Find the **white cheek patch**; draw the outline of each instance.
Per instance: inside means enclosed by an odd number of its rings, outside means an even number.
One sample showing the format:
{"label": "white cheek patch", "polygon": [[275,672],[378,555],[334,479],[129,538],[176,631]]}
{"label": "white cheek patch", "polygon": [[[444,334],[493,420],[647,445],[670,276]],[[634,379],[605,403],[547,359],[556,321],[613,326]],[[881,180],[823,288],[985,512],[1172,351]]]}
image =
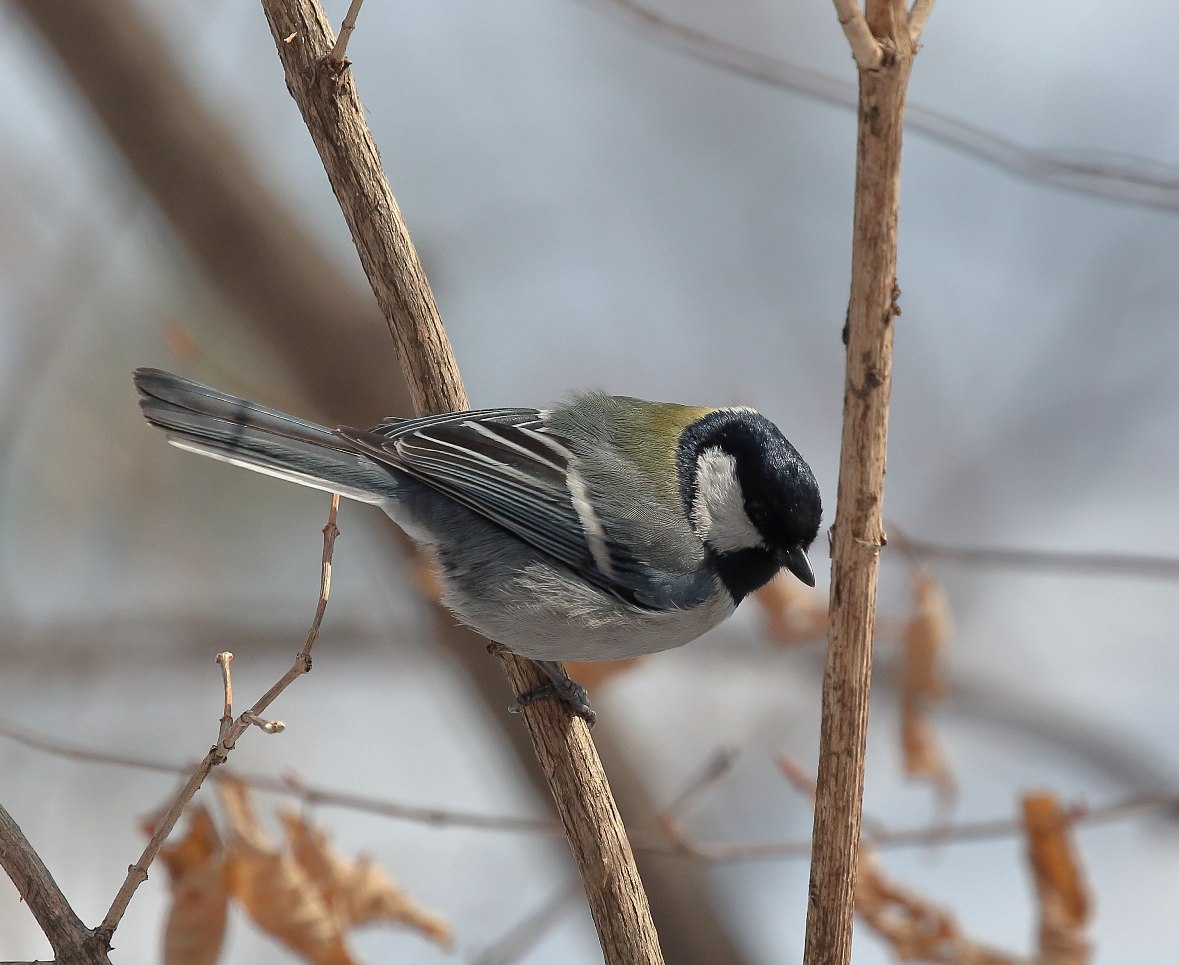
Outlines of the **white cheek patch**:
{"label": "white cheek patch", "polygon": [[698,536],[714,550],[721,553],[732,552],[764,546],[762,536],[747,516],[744,506],[744,494],[737,476],[735,458],[717,447],[710,447],[702,452],[697,460],[696,491],[691,512],[693,526]]}

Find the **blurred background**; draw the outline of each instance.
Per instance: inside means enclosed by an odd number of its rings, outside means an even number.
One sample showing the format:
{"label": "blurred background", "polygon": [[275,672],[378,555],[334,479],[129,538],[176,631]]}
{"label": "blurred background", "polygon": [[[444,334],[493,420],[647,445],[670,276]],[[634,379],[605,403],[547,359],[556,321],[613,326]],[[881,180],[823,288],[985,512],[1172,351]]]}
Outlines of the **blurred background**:
{"label": "blurred background", "polygon": [[[327,497],[172,450],[139,419],[129,371],[153,364],[325,421],[366,425],[408,408],[393,353],[315,151],[288,94],[259,5],[218,0],[8,0],[0,5],[0,697],[4,721],[95,750],[178,764],[196,761],[214,741],[222,697],[215,653],[231,649],[242,707],[286,670],[314,609]],[[365,6],[348,53],[391,183],[423,257],[474,406],[546,404],[576,386],[699,404],[751,403],[777,422],[815,468],[832,522],[840,426],[855,137],[853,65],[829,3],[645,1],[643,8],[606,0],[422,1]],[[1179,121],[1174,55],[1156,3],[1027,3],[939,4],[913,75],[903,181],[898,324],[885,512],[894,544],[884,554],[881,625],[896,627],[913,609],[910,562],[895,537],[947,547],[1176,556],[1179,461],[1179,273]],[[878,643],[865,810],[878,827],[1017,817],[1020,794],[1037,787],[1094,806],[1179,785],[1175,566],[1149,563],[1120,569],[969,564],[952,556],[927,558],[954,615],[948,699],[932,719],[958,790],[951,807],[902,772],[894,634]],[[387,521],[346,503],[316,667],[272,708],[287,732],[246,736],[228,766],[409,804],[542,819],[551,813],[495,662],[433,611]],[[657,835],[659,814],[721,748],[735,751],[733,765],[679,817],[690,841],[729,846],[806,838],[811,808],[773,763],[779,753],[815,767],[822,645],[777,646],[756,603],[705,639],[629,668],[594,687],[598,741],[629,824]],[[563,840],[550,835],[423,825],[337,807],[313,810],[344,853],[369,853],[456,929],[450,953],[405,930],[365,929],[351,943],[366,962],[599,962],[589,920]],[[138,824],[175,790],[175,776],[56,757],[0,736],[0,795],[87,924],[98,922],[143,843]],[[805,859],[722,862],[651,856],[642,861],[669,961],[754,964],[796,960],[801,952],[808,878]],[[1166,962],[1179,956],[1179,833],[1163,812],[1077,826],[1077,844],[1094,901],[1095,962]],[[1020,835],[882,851],[888,874],[951,910],[971,937],[1017,954],[1033,948],[1037,906]],[[117,932],[115,961],[154,961],[169,899],[164,875],[153,871]],[[49,947],[12,887],[0,883],[0,958],[44,958]],[[223,961],[277,963],[296,960],[234,911]],[[892,961],[889,944],[858,927],[857,965]],[[803,610],[825,599],[825,546],[816,547],[819,593]],[[258,797],[266,820],[280,797]],[[347,4],[326,4],[337,26]]]}

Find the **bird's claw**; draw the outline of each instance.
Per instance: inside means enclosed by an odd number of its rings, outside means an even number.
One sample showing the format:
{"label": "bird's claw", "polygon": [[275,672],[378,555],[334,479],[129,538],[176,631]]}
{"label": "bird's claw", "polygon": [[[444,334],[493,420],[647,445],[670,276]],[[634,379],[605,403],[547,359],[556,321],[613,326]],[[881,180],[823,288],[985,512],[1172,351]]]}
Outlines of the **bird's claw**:
{"label": "bird's claw", "polygon": [[562,681],[554,681],[535,688],[517,696],[508,707],[508,713],[518,714],[526,707],[541,700],[552,698],[559,699],[569,707],[570,711],[585,720],[590,728],[596,723],[597,715],[590,705],[586,688],[566,676]]}

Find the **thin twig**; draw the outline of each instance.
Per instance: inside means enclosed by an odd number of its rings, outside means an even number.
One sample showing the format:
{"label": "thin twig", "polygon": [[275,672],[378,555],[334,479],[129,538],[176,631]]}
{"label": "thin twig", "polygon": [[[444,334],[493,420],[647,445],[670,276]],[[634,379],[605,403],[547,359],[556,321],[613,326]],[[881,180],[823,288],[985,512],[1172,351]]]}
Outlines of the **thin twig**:
{"label": "thin twig", "polygon": [[233,654],[227,650],[217,654],[216,661],[222,669],[224,694],[223,713],[220,719],[218,742],[225,740],[233,720],[233,701],[232,680],[230,666],[233,659]]}
{"label": "thin twig", "polygon": [[[1179,176],[1174,168],[1146,158],[1118,154],[1072,151],[1036,150],[922,105],[914,104],[906,108],[905,129],[922,134],[947,147],[1026,180],[1174,214],[1179,211]],[[645,31],[654,41],[700,61],[776,87],[833,104],[854,108],[858,105],[856,84],[723,40],[660,15],[631,0],[579,0]]]}
{"label": "thin twig", "polygon": [[[330,588],[331,559],[338,530],[335,525],[340,496],[332,494],[327,523],[323,528],[324,539],[321,560],[320,592],[315,614],[305,644],[296,657],[290,670],[245,712],[227,726],[222,721],[219,725],[219,739],[181,787],[157,824],[151,837],[137,861],[131,866],[96,934],[104,945],[108,945],[136,890],[148,878],[148,869],[187,805],[214,767],[224,762],[240,737],[286,687],[311,669],[310,651],[318,635]],[[225,707],[231,709],[232,697],[228,659],[217,659],[223,669]]]}
{"label": "thin twig", "polygon": [[890,543],[916,559],[939,561],[959,565],[1075,573],[1087,573],[1148,579],[1179,580],[1179,558],[1138,554],[1030,549],[1007,547],[980,547],[944,545],[906,537],[890,528]]}
{"label": "thin twig", "polygon": [[[408,804],[307,784],[294,776],[279,777],[230,769],[226,772],[214,771],[211,776],[215,780],[231,777],[258,790],[295,796],[308,806],[336,807],[440,827],[472,828],[498,831],[561,834],[560,824],[552,820],[482,814],[451,809]],[[192,766],[118,754],[52,738],[0,719],[0,734],[33,750],[81,762],[186,776],[192,772]]]}
{"label": "thin twig", "polygon": [[913,0],[909,15],[909,30],[914,46],[919,43],[927,21],[933,10],[936,0]]}
{"label": "thin twig", "polygon": [[351,0],[348,10],[343,20],[339,34],[327,58],[328,62],[336,67],[341,68],[347,65],[346,56],[346,50],[351,36],[355,28],[357,19],[363,0]]}
{"label": "thin twig", "polygon": [[472,959],[468,965],[510,965],[524,957],[549,930],[559,922],[561,912],[577,895],[579,888],[576,882],[571,883],[558,889],[538,908],[512,927],[502,936]]}
{"label": "thin twig", "polygon": [[880,44],[872,34],[862,11],[855,0],[833,0],[839,21],[851,48],[854,59],[860,68],[866,70],[878,69],[883,59],[883,54]]}
{"label": "thin twig", "polygon": [[[308,784],[293,776],[279,777],[230,769],[211,773],[212,779],[233,778],[257,790],[294,796],[307,806],[334,807],[443,828],[463,828],[487,831],[557,835],[564,833],[557,822],[541,819],[476,813],[410,804]],[[805,858],[810,852],[810,838],[738,845],[698,843],[685,850],[680,839],[669,840],[639,832],[630,833],[635,851],[662,857],[692,857],[712,864]],[[947,825],[888,828],[876,822],[864,840],[881,849],[964,843],[1020,837],[1024,830],[1022,819],[1007,817]],[[192,767],[114,753],[45,736],[0,719],[0,735],[38,752],[86,763],[180,775],[191,774]],[[1148,815],[1179,811],[1179,790],[1135,794],[1096,806],[1077,804],[1067,810],[1070,820],[1079,825],[1106,823]],[[813,778],[794,760],[780,755],[774,762],[801,792],[811,793]],[[684,796],[683,790],[672,802],[675,808]]]}
{"label": "thin twig", "polygon": [[737,758],[739,752],[734,748],[719,748],[688,780],[683,788],[668,805],[660,811],[659,818],[664,822],[674,822],[698,799],[701,794],[712,787],[729,773]]}

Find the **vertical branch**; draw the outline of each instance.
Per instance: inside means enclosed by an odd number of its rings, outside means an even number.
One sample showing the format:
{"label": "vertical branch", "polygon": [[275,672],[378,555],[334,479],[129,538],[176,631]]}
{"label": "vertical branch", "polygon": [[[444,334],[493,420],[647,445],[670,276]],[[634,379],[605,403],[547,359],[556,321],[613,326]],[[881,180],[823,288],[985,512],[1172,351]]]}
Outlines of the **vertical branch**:
{"label": "vertical branch", "polygon": [[[883,543],[882,510],[894,319],[897,314],[896,251],[903,107],[915,46],[902,0],[869,0],[865,17],[854,3],[836,0],[837,13],[852,44],[859,71],[859,98],[851,285],[844,339],[847,348],[841,455],[833,539],[828,650],[823,685],[823,704],[804,965],[845,965],[851,960],[851,927],[861,822],[861,808],[879,555]],[[875,40],[877,51],[864,50],[865,29]]]}
{"label": "vertical branch", "polygon": [[[467,401],[458,370],[424,273],[381,166],[379,154],[368,129],[351,72],[327,62],[335,39],[317,0],[261,0],[286,75],[287,87],[301,112],[347,222],[363,266],[390,329],[417,412],[428,413],[467,408]],[[530,705],[522,714],[552,792],[580,872],[607,963],[661,965],[663,959],[631,848],[586,726],[552,701]],[[506,652],[501,657],[513,685],[526,690],[544,683],[532,664]]]}

